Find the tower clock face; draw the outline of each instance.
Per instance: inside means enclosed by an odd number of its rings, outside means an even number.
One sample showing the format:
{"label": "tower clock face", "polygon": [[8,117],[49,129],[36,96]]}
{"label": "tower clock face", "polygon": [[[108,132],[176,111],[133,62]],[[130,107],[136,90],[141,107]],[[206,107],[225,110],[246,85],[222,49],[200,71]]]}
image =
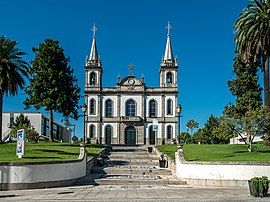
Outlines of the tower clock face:
{"label": "tower clock face", "polygon": [[129,84],[134,84],[135,83],[134,79],[129,79],[128,83],[129,81]]}

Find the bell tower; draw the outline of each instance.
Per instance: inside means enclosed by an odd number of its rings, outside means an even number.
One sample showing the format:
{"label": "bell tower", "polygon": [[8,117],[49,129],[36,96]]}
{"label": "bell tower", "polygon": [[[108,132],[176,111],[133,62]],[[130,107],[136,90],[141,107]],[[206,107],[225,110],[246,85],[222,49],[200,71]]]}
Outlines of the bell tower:
{"label": "bell tower", "polygon": [[160,66],[160,87],[176,87],[177,89],[178,83],[177,79],[178,77],[178,64],[177,59],[174,59],[172,48],[172,46],[170,36],[170,31],[172,28],[171,23],[170,25],[169,21],[166,27],[167,31],[167,38],[164,56],[163,55],[162,60]]}
{"label": "bell tower", "polygon": [[85,79],[86,77],[85,85],[85,89],[89,89],[92,91],[101,91],[102,89],[102,75],[103,71],[102,68],[102,64],[99,56],[98,53],[96,42],[96,38],[95,34],[97,30],[95,23],[93,27],[91,30],[93,31],[93,35],[91,48],[89,57],[86,58],[85,71]]}

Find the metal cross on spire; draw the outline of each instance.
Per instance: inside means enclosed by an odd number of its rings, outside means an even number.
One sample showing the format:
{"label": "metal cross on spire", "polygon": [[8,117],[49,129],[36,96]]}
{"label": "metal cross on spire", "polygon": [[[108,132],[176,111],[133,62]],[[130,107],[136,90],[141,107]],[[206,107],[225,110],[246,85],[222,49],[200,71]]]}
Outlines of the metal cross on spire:
{"label": "metal cross on spire", "polygon": [[134,75],[133,74],[134,65],[132,64],[131,63],[128,67],[130,72],[130,75]]}
{"label": "metal cross on spire", "polygon": [[91,29],[93,33],[93,36],[94,38],[97,30],[97,27],[95,26],[95,22],[93,26]]}
{"label": "metal cross on spire", "polygon": [[165,27],[168,31],[168,33],[166,34],[170,35],[170,29],[172,29],[172,27],[169,21],[168,22],[168,23],[166,27]]}

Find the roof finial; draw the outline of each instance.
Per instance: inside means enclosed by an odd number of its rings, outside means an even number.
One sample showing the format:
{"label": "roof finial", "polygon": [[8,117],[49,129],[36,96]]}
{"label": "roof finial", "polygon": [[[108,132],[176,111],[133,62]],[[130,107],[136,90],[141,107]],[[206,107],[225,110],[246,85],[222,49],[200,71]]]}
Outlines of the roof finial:
{"label": "roof finial", "polygon": [[131,63],[128,67],[130,72],[130,75],[134,75],[133,74],[134,65],[132,64]]}
{"label": "roof finial", "polygon": [[172,29],[172,27],[169,21],[168,22],[168,23],[166,27],[165,27],[168,31],[167,35],[170,35],[170,29]]}
{"label": "roof finial", "polygon": [[94,38],[97,30],[97,27],[95,26],[95,22],[93,26],[91,29],[93,33],[93,36]]}

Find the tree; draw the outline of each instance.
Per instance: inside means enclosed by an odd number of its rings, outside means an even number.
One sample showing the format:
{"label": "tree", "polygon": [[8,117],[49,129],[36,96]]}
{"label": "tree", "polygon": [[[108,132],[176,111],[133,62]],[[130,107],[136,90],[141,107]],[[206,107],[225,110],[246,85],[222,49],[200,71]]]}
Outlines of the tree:
{"label": "tree", "polygon": [[199,123],[197,122],[193,119],[189,120],[188,120],[186,124],[187,130],[190,130],[191,135],[192,134],[194,129],[199,128]]}
{"label": "tree", "polygon": [[28,78],[28,64],[21,58],[26,54],[16,47],[18,43],[14,40],[11,40],[1,35],[0,40],[0,143],[2,143],[2,120],[3,100],[3,96],[5,95],[9,95],[13,96],[17,95],[18,90],[23,88],[25,84],[25,82],[24,77]]}
{"label": "tree", "polygon": [[199,129],[192,137],[192,141],[195,143],[210,144],[225,144],[229,143],[229,140],[232,136],[233,138],[233,131],[224,125],[222,118],[216,117],[214,115],[210,115],[203,128]]}
{"label": "tree", "polygon": [[10,133],[11,136],[16,138],[17,136],[17,132],[19,129],[23,129],[25,130],[26,138],[29,141],[33,141],[37,142],[38,140],[39,135],[36,131],[34,127],[31,125],[30,121],[27,116],[25,116],[22,114],[20,114],[15,120],[15,121],[12,126]]}
{"label": "tree", "polygon": [[80,90],[77,84],[77,80],[74,74],[74,70],[68,65],[70,59],[64,55],[64,50],[60,47],[59,42],[52,39],[46,39],[43,43],[39,44],[39,48],[33,48],[33,52],[35,53],[35,57],[33,61],[31,61],[32,67],[31,65],[30,72],[31,76],[30,81],[30,85],[26,88],[26,92],[28,96],[24,102],[27,108],[32,105],[37,109],[44,107],[50,114],[50,137],[52,141],[54,140],[53,133],[53,113],[56,112],[63,114],[64,117],[70,117],[78,120],[78,103],[80,96]]}
{"label": "tree", "polygon": [[270,95],[269,72],[269,68],[270,46],[270,11],[270,0],[251,0],[252,3],[247,6],[240,15],[238,19],[235,23],[235,29],[234,27],[236,45],[237,51],[241,57],[242,61],[256,62],[261,61],[263,69],[264,75],[264,102],[265,106],[270,107]]}
{"label": "tree", "polygon": [[236,100],[234,105],[229,106],[225,107],[225,113],[230,114],[230,116],[243,116],[250,108],[253,109],[257,109],[261,108],[262,104],[262,99],[261,95],[262,89],[259,85],[258,81],[259,79],[257,74],[258,72],[258,67],[257,69],[258,64],[250,63],[243,63],[239,55],[236,55],[235,59],[234,60],[234,70],[233,70],[236,77],[235,79],[228,81],[228,85],[230,90],[235,97],[236,95]]}
{"label": "tree", "polygon": [[244,116],[238,117],[230,117],[225,115],[223,118],[224,122],[227,126],[229,128],[236,132],[243,140],[248,147],[249,152],[253,151],[252,144],[254,139],[256,135],[263,134],[268,131],[270,124],[270,113],[266,107],[262,107],[262,108],[254,110],[255,109],[250,109],[246,112]]}

